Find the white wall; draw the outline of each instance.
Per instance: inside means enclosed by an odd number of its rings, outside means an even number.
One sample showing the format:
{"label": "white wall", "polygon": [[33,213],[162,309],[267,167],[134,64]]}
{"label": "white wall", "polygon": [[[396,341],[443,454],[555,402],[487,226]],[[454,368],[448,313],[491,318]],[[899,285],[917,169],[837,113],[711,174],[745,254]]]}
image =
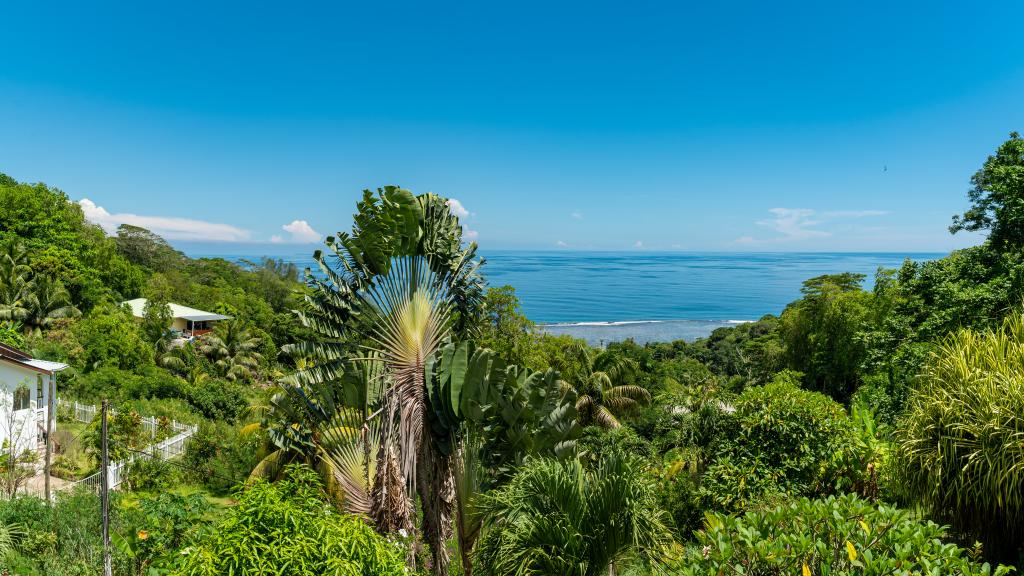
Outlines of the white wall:
{"label": "white wall", "polygon": [[[38,372],[0,360],[0,445],[6,441],[14,441],[18,452],[36,449],[38,432],[36,417]],[[29,409],[12,412],[14,390],[21,384],[25,384],[29,388],[31,401]],[[49,376],[42,374],[45,394]],[[45,421],[40,421],[39,425],[45,426]],[[45,407],[45,400],[41,407]]]}

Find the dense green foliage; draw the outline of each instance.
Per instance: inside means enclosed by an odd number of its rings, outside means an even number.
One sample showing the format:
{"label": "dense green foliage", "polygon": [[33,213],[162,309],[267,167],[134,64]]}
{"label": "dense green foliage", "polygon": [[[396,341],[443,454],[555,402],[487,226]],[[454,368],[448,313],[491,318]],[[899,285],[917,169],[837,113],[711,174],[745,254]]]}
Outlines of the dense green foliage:
{"label": "dense green foliage", "polygon": [[754,576],[779,576],[819,574],[842,575],[912,575],[917,574],[972,575],[1006,574],[1009,570],[975,563],[972,552],[941,541],[946,532],[935,523],[913,519],[907,512],[884,505],[876,505],[851,495],[816,500],[801,499],[761,512],[751,512],[739,517],[709,514],[706,526],[672,573],[681,575],[742,574]]}
{"label": "dense green foliage", "polygon": [[[800,297],[777,316],[718,330],[698,342],[614,343],[598,350],[570,337],[547,335],[523,314],[513,287],[486,288],[482,262],[444,198],[390,187],[363,194],[351,230],[329,237],[302,284],[295,266],[269,260],[253,263],[188,258],[151,231],[125,225],[110,238],[58,190],[0,177],[0,341],[72,366],[60,376],[60,396],[95,404],[108,398],[118,413],[110,422],[112,456],[124,459],[170,433],[170,419],[199,425],[182,458],[133,462],[113,504],[114,570],[118,576],[168,574],[406,574],[700,574],[1002,574],[983,562],[1019,564],[1024,546],[1021,460],[1024,345],[1024,145],[1015,133],[973,178],[968,211],[954,220],[953,230],[989,230],[988,241],[939,259],[878,271],[869,291],[862,275],[842,273],[807,279]],[[78,491],[61,493],[52,507],[31,496],[0,502],[0,566],[18,574],[95,575],[100,561],[95,494]],[[53,471],[66,479],[80,478],[96,469],[97,423],[74,422],[62,406]],[[168,330],[170,301],[229,315],[211,333],[185,343]],[[4,450],[0,472],[10,479],[32,466]],[[121,301],[148,297],[143,319],[134,317]],[[156,431],[144,430],[142,416],[157,417]]]}
{"label": "dense green foliage", "polygon": [[1024,316],[1015,312],[999,330],[979,333],[971,330],[960,331],[947,337],[925,366],[921,384],[912,396],[904,422],[897,433],[900,485],[911,499],[925,504],[941,519],[950,523],[958,530],[979,537],[989,550],[1003,559],[1016,560],[1017,549],[1024,537],[1024,378]]}
{"label": "dense green foliage", "polygon": [[821,394],[802,390],[789,381],[781,380],[764,386],[750,388],[736,399],[735,412],[725,419],[724,437],[718,440],[720,446],[714,463],[709,466],[702,489],[718,509],[743,510],[759,499],[784,494],[792,496],[826,494],[851,482],[843,482],[858,472],[846,466],[855,450],[853,427],[843,407]]}
{"label": "dense green foliage", "polygon": [[235,574],[253,574],[365,576],[397,576],[405,574],[403,547],[381,537],[359,518],[336,513],[324,500],[323,489],[316,475],[307,469],[292,467],[278,483],[256,482],[238,495],[238,502],[210,532],[182,552],[186,558],[177,573],[188,576]]}
{"label": "dense green foliage", "polygon": [[642,461],[620,454],[609,454],[589,470],[577,461],[561,462],[549,459],[529,461],[507,485],[483,497],[478,506],[485,519],[484,536],[478,548],[479,570],[486,575],[524,574],[562,574],[580,576],[594,576],[607,573],[611,565],[625,566],[631,561],[647,562],[662,560],[670,536],[658,507],[652,478],[646,474]]}

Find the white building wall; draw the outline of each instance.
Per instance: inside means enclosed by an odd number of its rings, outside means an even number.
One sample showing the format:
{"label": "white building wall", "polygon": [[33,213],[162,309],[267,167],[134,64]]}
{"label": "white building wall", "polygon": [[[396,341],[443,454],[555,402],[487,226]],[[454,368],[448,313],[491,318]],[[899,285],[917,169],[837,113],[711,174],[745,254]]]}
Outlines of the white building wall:
{"label": "white building wall", "polygon": [[[35,371],[6,362],[0,361],[0,444],[14,442],[19,453],[25,450],[35,450],[38,446],[38,433],[45,425],[45,412],[36,409],[46,407],[48,376]],[[14,391],[23,384],[29,388],[31,401],[29,409],[12,411]],[[42,403],[38,402],[37,387],[42,377],[44,399]],[[38,415],[41,411],[43,416]]]}

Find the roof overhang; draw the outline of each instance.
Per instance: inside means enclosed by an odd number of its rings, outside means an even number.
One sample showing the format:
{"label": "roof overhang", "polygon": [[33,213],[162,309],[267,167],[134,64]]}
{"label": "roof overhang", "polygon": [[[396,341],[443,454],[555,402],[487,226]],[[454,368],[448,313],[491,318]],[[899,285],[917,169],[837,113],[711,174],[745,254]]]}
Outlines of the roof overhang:
{"label": "roof overhang", "polygon": [[68,368],[67,364],[34,359],[21,360],[2,355],[0,355],[0,361],[2,361],[40,373],[50,375]]}
{"label": "roof overhang", "polygon": [[195,322],[202,321],[209,321],[230,320],[229,316],[214,314],[196,314],[180,315],[175,317]]}
{"label": "roof overhang", "polygon": [[5,344],[0,343],[0,360],[25,368],[50,375],[68,368],[67,364],[62,363],[36,359],[30,357],[27,353]]}

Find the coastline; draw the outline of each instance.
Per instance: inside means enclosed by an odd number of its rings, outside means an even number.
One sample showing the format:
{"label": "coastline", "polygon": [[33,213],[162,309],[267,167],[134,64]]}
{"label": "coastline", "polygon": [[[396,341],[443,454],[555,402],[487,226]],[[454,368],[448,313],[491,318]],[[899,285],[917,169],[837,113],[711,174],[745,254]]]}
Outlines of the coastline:
{"label": "coastline", "polygon": [[645,320],[599,321],[537,323],[538,330],[552,335],[567,335],[587,341],[590,345],[600,347],[612,342],[618,342],[631,339],[640,344],[681,340],[689,342],[708,337],[715,329],[731,327],[756,320],[711,320],[675,319],[673,320]]}

